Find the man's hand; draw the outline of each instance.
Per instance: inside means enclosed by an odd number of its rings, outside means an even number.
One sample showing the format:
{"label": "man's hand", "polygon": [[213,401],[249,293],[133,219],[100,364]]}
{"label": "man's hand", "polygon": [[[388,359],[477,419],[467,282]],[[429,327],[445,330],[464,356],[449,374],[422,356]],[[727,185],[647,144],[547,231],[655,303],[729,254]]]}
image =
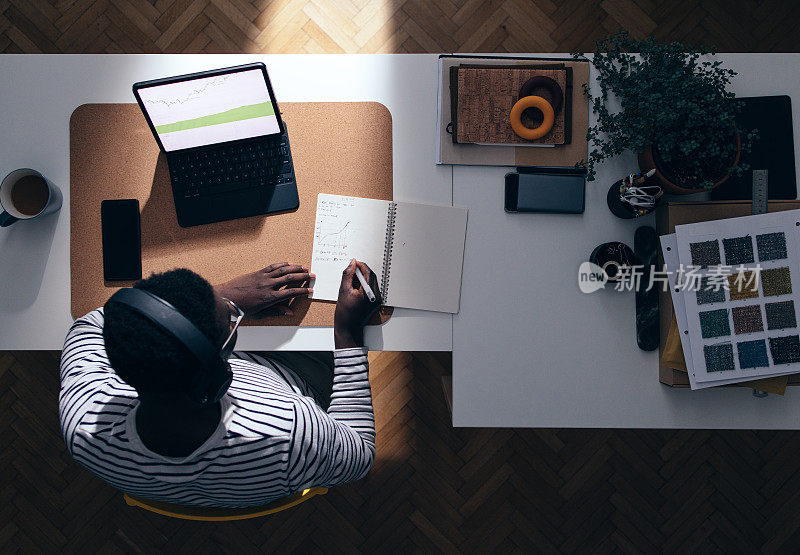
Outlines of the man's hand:
{"label": "man's hand", "polygon": [[[357,347],[363,347],[363,329],[365,324],[370,317],[381,304],[381,297],[376,276],[367,265],[354,259],[343,272],[334,319],[334,333],[335,345],[337,349]],[[370,302],[355,273],[357,264],[376,296],[376,301]]]}
{"label": "man's hand", "polygon": [[285,315],[290,316],[294,313],[289,309],[288,304],[296,297],[310,294],[314,289],[307,287],[301,287],[302,283],[314,278],[314,274],[308,273],[308,268],[298,265],[291,265],[286,262],[271,265],[261,270],[235,278],[223,284],[214,287],[215,292],[220,296],[231,300],[244,311],[247,316],[255,317],[276,316]]}

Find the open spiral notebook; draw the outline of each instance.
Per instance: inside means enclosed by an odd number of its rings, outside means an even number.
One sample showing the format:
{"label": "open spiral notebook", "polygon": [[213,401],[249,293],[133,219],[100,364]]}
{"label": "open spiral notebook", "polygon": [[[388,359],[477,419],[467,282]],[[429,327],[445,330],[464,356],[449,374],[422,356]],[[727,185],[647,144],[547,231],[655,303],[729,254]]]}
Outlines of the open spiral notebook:
{"label": "open spiral notebook", "polygon": [[467,208],[398,202],[325,194],[318,194],[311,272],[316,274],[312,298],[336,301],[338,294],[342,272],[353,258],[366,263],[378,277],[384,305],[390,306],[453,313],[459,310],[461,279],[466,232]]}

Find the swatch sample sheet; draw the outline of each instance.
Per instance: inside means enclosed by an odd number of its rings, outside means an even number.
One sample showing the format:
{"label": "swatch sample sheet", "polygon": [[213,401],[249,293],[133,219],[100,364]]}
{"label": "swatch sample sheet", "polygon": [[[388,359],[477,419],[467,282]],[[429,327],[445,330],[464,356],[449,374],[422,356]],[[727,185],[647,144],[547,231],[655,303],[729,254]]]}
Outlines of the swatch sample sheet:
{"label": "swatch sample sheet", "polygon": [[693,376],[695,383],[743,381],[756,378],[800,372],[800,340],[797,311],[800,298],[800,265],[798,237],[800,233],[800,210],[789,211],[676,226],[677,254],[683,269],[681,280]]}
{"label": "swatch sample sheet", "polygon": [[[681,333],[681,345],[691,389],[695,390],[730,384],[745,381],[749,379],[737,378],[722,378],[714,381],[700,382],[696,381],[696,376],[692,354],[691,340],[689,336],[685,302],[685,296],[683,284],[684,277],[677,271],[680,267],[680,262],[678,254],[677,238],[674,233],[660,236],[664,262],[668,272],[667,276],[670,289],[677,326]],[[761,378],[783,375],[782,373],[767,375],[762,375]],[[690,295],[700,295],[700,292],[689,292]],[[724,289],[720,289],[724,296]]]}

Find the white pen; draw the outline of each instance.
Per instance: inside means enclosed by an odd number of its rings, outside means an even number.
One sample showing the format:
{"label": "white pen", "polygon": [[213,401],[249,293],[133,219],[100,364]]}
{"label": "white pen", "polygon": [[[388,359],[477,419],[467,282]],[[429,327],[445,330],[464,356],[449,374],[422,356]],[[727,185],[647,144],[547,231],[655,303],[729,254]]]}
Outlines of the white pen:
{"label": "white pen", "polygon": [[370,302],[375,302],[376,298],[374,293],[368,284],[364,276],[360,270],[358,266],[356,266],[355,273],[365,291],[368,298]]}

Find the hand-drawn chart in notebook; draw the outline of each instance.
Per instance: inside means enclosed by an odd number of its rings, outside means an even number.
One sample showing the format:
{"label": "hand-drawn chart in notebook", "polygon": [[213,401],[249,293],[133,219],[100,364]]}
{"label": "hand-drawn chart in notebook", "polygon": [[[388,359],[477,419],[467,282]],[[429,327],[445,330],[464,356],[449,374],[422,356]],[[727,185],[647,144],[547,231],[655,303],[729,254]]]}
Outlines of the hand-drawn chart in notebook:
{"label": "hand-drawn chart in notebook", "polygon": [[384,257],[388,201],[330,195],[318,194],[312,261],[312,270],[317,274],[312,299],[333,300],[337,298],[342,272],[353,258],[366,263],[381,282]]}
{"label": "hand-drawn chart in notebook", "polygon": [[798,332],[798,306],[800,302],[800,210],[781,212],[676,226],[679,257],[684,266],[691,265],[691,269],[684,276],[687,291],[684,295],[695,379],[699,382],[800,373],[800,336]]}
{"label": "hand-drawn chart in notebook", "polygon": [[315,239],[320,248],[320,252],[330,257],[330,261],[348,260],[350,238],[355,228],[351,219],[344,221],[339,221],[333,226],[326,222],[321,225],[319,229],[315,231]]}

